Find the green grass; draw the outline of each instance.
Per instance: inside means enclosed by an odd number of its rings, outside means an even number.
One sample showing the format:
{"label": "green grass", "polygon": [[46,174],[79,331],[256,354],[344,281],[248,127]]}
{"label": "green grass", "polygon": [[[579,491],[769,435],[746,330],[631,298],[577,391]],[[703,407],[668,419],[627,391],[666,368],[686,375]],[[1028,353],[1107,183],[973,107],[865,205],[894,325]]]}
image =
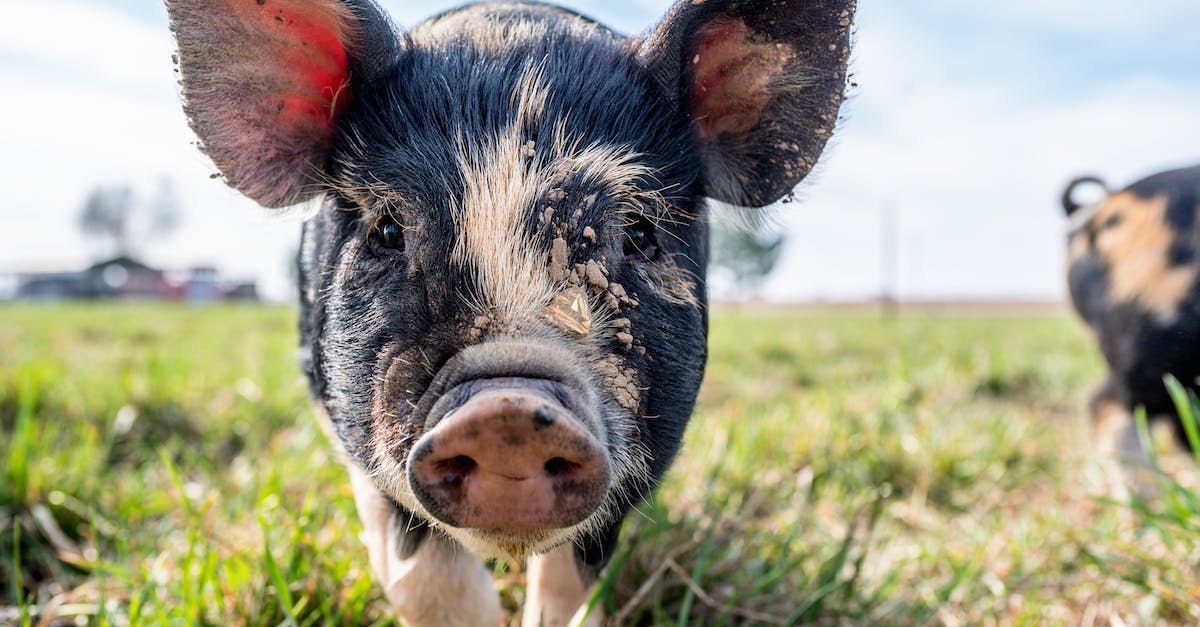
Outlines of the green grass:
{"label": "green grass", "polygon": [[[1153,498],[1116,501],[1106,498],[1106,472],[1093,456],[1083,407],[1103,371],[1090,337],[1066,315],[967,316],[910,314],[891,320],[863,313],[825,314],[745,310],[714,314],[709,372],[683,452],[656,497],[628,518],[620,552],[594,599],[623,624],[948,624],[1196,624],[1200,618],[1200,505],[1190,479],[1195,467],[1164,454],[1160,464],[1172,469]],[[71,306],[0,307],[0,623],[34,624],[48,617],[82,616],[92,624],[349,625],[394,623],[370,577],[347,480],[311,418],[306,391],[295,364],[294,312],[282,307]],[[515,613],[524,594],[520,564],[501,564],[496,581],[507,609]]]}

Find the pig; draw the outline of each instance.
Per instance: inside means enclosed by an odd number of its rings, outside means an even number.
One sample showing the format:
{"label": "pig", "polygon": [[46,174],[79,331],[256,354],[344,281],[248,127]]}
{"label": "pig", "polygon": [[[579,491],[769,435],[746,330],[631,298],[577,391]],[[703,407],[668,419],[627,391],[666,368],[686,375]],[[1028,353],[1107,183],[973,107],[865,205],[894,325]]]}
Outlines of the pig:
{"label": "pig", "polygon": [[523,624],[563,625],[583,611],[598,574],[614,553],[622,518],[657,485],[679,449],[704,371],[708,314],[705,283],[707,199],[760,208],[786,195],[810,172],[835,128],[844,96],[854,0],[680,0],[645,35],[627,38],[582,15],[542,3],[506,2],[466,5],[403,31],[371,0],[167,0],[186,118],[225,182],[266,208],[306,207],[299,261],[301,353],[315,405],[349,472],[373,574],[405,625],[496,625],[503,619],[496,593],[479,556],[530,560]]}
{"label": "pig", "polygon": [[[1068,283],[1073,307],[1096,336],[1110,373],[1092,397],[1090,408],[1100,449],[1135,469],[1147,460],[1132,416],[1140,406],[1150,418],[1170,420],[1179,443],[1188,447],[1186,433],[1163,381],[1170,374],[1195,391],[1200,370],[1200,240],[1200,165],[1153,174],[1118,191],[1110,191],[1101,178],[1086,175],[1070,182],[1062,194],[1062,205],[1069,219],[1068,240]],[[1097,203],[1079,203],[1074,196],[1082,186],[1099,187],[1104,196]]]}

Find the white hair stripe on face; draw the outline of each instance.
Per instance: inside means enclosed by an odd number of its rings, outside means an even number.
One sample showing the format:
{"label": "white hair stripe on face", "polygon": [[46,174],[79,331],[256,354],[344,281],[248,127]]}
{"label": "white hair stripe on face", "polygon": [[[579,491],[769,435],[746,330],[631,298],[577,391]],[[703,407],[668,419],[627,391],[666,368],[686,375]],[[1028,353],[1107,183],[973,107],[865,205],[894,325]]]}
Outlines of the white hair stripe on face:
{"label": "white hair stripe on face", "polygon": [[1093,218],[1104,204],[1102,201],[1093,204],[1082,206],[1074,212],[1068,217],[1066,231],[1067,235],[1072,235],[1083,229]]}
{"label": "white hair stripe on face", "polygon": [[531,241],[525,226],[529,213],[553,188],[564,164],[589,183],[601,185],[621,198],[650,197],[651,192],[639,192],[636,182],[653,174],[628,147],[598,144],[582,145],[578,138],[573,142],[566,129],[565,120],[560,120],[550,138],[529,137],[529,130],[540,128],[551,93],[538,64],[531,64],[517,82],[510,100],[515,114],[513,122],[494,135],[480,139],[460,136],[458,143],[464,188],[462,201],[451,210],[459,234],[451,254],[451,262],[462,268],[472,268],[476,271],[479,304],[494,310],[506,321],[517,322],[535,317],[550,305],[557,291],[565,287],[555,280],[548,264],[550,252],[538,241]]}

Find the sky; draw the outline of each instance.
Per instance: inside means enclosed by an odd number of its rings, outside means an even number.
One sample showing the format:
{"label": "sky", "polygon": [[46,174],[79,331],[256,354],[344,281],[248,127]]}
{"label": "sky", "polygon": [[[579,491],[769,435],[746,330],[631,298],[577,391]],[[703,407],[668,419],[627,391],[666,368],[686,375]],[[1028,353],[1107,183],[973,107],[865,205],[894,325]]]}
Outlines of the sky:
{"label": "sky", "polygon": [[[1200,3],[1193,0],[1055,0],[863,0],[858,11],[852,69],[854,83],[841,126],[815,171],[798,189],[798,201],[771,209],[771,225],[788,236],[786,251],[762,294],[777,301],[867,299],[886,289],[906,299],[1063,299],[1064,222],[1057,200],[1064,184],[1075,175],[1095,172],[1120,187],[1152,172],[1200,162],[1200,36]],[[162,176],[171,177],[180,193],[185,217],[179,230],[146,243],[143,255],[149,263],[172,268],[214,264],[230,277],[257,279],[265,296],[283,299],[292,295],[288,267],[298,241],[297,218],[262,209],[210,177],[216,170],[197,150],[180,108],[165,13],[159,0],[0,0],[0,172],[0,273],[81,268],[96,254],[77,227],[78,208],[94,185],[129,183],[148,198]],[[561,2],[631,35],[652,26],[671,3],[659,0]],[[398,24],[408,27],[459,2],[384,0]],[[895,227],[894,245],[884,244],[886,216]]]}

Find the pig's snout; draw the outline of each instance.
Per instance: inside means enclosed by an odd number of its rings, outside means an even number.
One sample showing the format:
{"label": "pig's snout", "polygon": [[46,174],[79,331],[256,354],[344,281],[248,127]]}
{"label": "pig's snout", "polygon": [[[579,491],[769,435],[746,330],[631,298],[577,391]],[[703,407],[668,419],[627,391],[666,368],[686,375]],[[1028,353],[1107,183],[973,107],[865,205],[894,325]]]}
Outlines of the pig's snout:
{"label": "pig's snout", "polygon": [[416,496],[432,515],[451,526],[512,532],[566,528],[583,521],[596,510],[609,488],[609,465],[604,448],[579,419],[553,397],[540,391],[513,387],[480,391],[441,420],[417,442],[410,457],[409,482]]}

